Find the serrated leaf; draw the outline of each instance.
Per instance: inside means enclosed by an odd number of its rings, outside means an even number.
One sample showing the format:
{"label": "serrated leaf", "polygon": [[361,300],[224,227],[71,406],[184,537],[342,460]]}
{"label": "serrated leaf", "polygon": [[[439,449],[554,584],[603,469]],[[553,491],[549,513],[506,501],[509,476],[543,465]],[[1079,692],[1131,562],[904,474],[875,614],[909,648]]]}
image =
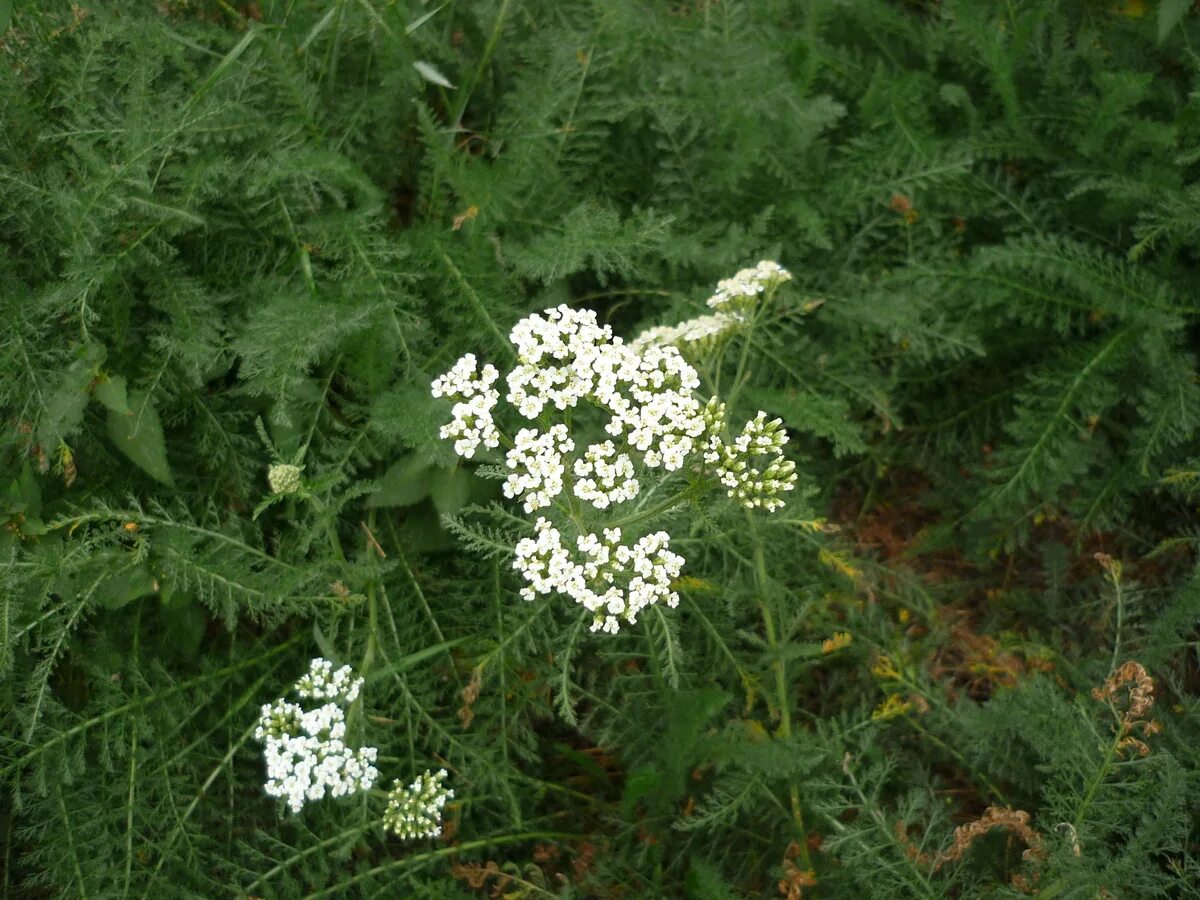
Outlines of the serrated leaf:
{"label": "serrated leaf", "polygon": [[414,454],[410,454],[404,458],[395,462],[379,480],[379,489],[368,497],[367,503],[368,507],[409,506],[417,503],[429,496],[431,488],[431,480],[428,473],[432,467],[430,463]]}
{"label": "serrated leaf", "polygon": [[441,515],[452,515],[462,508],[469,499],[473,478],[468,471],[460,467],[436,472],[430,480],[430,493],[434,506]]}
{"label": "serrated leaf", "polygon": [[107,421],[108,436],[123,454],[154,479],[168,486],[173,486],[173,480],[169,465],[161,423],[156,409],[144,392],[136,392],[130,396],[131,411],[126,414],[110,410]]}
{"label": "serrated leaf", "polygon": [[104,406],[111,411],[127,415],[131,411],[128,405],[127,386],[125,378],[119,375],[113,375],[102,378],[96,385],[93,392],[96,399]]}
{"label": "serrated leaf", "polygon": [[155,592],[157,587],[154,577],[143,567],[139,566],[125,569],[104,578],[95,591],[94,600],[105,609],[118,609],[139,598]]}
{"label": "serrated leaf", "polygon": [[452,89],[455,87],[438,69],[431,64],[423,61],[415,61],[412,64],[419,74],[427,81],[445,88]]}
{"label": "serrated leaf", "polygon": [[45,447],[53,447],[77,430],[81,424],[89,399],[94,366],[102,356],[102,350],[96,351],[93,344],[86,353],[66,367],[60,375],[55,389],[47,396],[38,428],[38,440]]}

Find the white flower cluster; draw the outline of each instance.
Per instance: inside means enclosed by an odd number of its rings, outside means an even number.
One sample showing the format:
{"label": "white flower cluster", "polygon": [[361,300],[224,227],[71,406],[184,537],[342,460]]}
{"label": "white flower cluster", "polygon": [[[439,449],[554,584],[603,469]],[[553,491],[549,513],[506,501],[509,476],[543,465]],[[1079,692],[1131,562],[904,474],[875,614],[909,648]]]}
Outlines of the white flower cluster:
{"label": "white flower cluster", "polygon": [[[593,612],[593,629],[616,633],[622,621],[633,624],[642,609],[661,600],[674,607],[679,597],[671,588],[685,560],[671,551],[665,531],[623,540],[621,528],[587,525],[586,507],[607,512],[638,499],[647,483],[655,487],[671,473],[686,471],[693,480],[713,477],[742,505],[774,510],[783,505],[780,495],[795,485],[794,465],[782,457],[786,436],[778,419],[768,424],[761,412],[731,444],[721,439],[726,427],[724,404],[699,395],[700,377],[676,344],[702,350],[748,321],[739,298],[756,298],[791,277],[776,263],[763,262],[722,283],[710,305],[729,307],[668,329],[654,329],[628,344],[592,312],[562,305],[521,319],[509,334],[518,361],[507,374],[505,398],[531,425],[517,431],[505,455],[504,496],[521,501],[526,514],[556,508],[537,520],[534,535],[518,542],[513,566],[527,581],[520,594],[527,600],[558,591]],[[468,353],[431,385],[434,396],[456,399],[452,421],[441,429],[442,437],[455,439],[455,452],[470,459],[480,446],[496,448],[502,440],[493,420],[500,372]],[[597,443],[577,442],[572,429],[602,427],[608,438]],[[553,520],[571,519],[576,537],[565,542]]]}
{"label": "white flower cluster", "polygon": [[267,475],[268,484],[274,494],[289,494],[297,492],[301,486],[301,479],[302,467],[291,464],[274,464],[269,467]]}
{"label": "white flower cluster", "polygon": [[592,503],[596,508],[603,509],[614,503],[618,503],[636,498],[640,490],[640,484],[636,477],[632,458],[626,453],[618,453],[616,446],[610,439],[602,443],[589,446],[583,457],[574,462],[574,473],[577,479],[574,486],[574,493],[580,499]]}
{"label": "white flower cluster", "polygon": [[673,326],[657,326],[642,332],[631,341],[631,347],[637,349],[653,345],[676,345],[685,353],[692,350],[702,353],[713,347],[719,340],[744,324],[744,316],[740,313],[727,313],[720,312],[690,319]]}
{"label": "white flower cluster", "polygon": [[311,709],[280,699],[263,706],[254,737],[263,743],[267,769],[266,794],[285,798],[292,811],[298,813],[306,801],[318,800],[327,795],[339,797],[371,788],[379,774],[374,765],[378,751],[372,747],[351,748],[345,743],[346,729],[345,714],[341,704],[350,703],[357,697],[363,682],[353,676],[348,666],[334,672],[328,660],[317,658],[312,661],[309,671],[293,687],[301,698],[330,701]]}
{"label": "white flower cluster", "polygon": [[355,677],[350,666],[346,665],[334,672],[331,661],[323,658],[316,658],[311,662],[309,671],[296,682],[295,689],[298,695],[304,699],[328,700],[338,703],[349,704],[356,700],[364,683],[362,678]]}
{"label": "white flower cluster", "polygon": [[684,558],[669,550],[669,535],[662,531],[644,536],[631,546],[621,544],[622,533],[620,528],[603,529],[602,535],[583,534],[575,542],[583,562],[576,562],[563,544],[561,532],[542,516],[535,524],[536,537],[522,539],[515,548],[514,566],[529,583],[520,593],[526,600],[533,600],[538,594],[563,593],[593,613],[592,631],[602,630],[615,635],[619,630],[619,619],[634,625],[641,610],[662,600],[672,607],[678,606],[679,598],[670,585],[680,574]]}
{"label": "white flower cluster", "polygon": [[493,410],[499,399],[499,391],[491,386],[499,379],[499,371],[489,363],[477,372],[477,361],[474,354],[465,354],[450,371],[434,380],[430,388],[433,396],[457,400],[452,411],[452,421],[440,428],[440,437],[455,440],[455,453],[465,458],[471,458],[480,445],[493,449],[499,446],[499,433],[493,420]]}
{"label": "white flower cluster", "polygon": [[563,491],[565,468],[562,456],[574,450],[574,442],[569,437],[566,425],[560,423],[541,433],[531,428],[520,429],[515,438],[515,446],[507,453],[506,464],[511,471],[503,486],[504,496],[514,499],[524,495],[524,510],[529,513],[549,505]]}
{"label": "white flower cluster", "polygon": [[[718,479],[727,490],[728,496],[737,500],[746,508],[762,508],[771,513],[785,504],[780,494],[794,489],[796,481],[795,463],[783,457],[783,448],[789,439],[779,418],[766,422],[766,413],[760,411],[754,419],[747,422],[741,433],[732,444],[727,444],[714,437],[705,455],[706,462],[713,463]],[[770,458],[764,468],[754,464],[761,457]]]}
{"label": "white flower cluster", "polygon": [[446,802],[454,797],[454,792],[443,784],[448,774],[444,768],[435,773],[427,770],[408,786],[404,787],[401,781],[395,780],[383,818],[383,827],[405,840],[426,837],[436,837],[441,834],[443,810]]}
{"label": "white flower cluster", "polygon": [[764,260],[759,262],[756,266],[739,271],[732,278],[721,280],[714,295],[708,299],[707,304],[710,308],[721,310],[726,309],[737,310],[754,304],[760,295],[791,279],[791,274],[776,262]]}

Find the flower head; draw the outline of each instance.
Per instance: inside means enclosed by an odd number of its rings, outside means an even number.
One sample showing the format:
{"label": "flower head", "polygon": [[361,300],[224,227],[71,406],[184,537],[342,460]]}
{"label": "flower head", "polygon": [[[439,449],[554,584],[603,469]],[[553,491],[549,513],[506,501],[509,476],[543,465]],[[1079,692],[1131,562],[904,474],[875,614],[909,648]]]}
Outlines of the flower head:
{"label": "flower head", "polygon": [[[527,601],[556,592],[567,596],[592,613],[592,629],[616,634],[622,623],[635,624],[641,610],[660,601],[675,607],[679,597],[670,587],[679,577],[685,559],[671,549],[667,531],[624,534],[618,523],[637,523],[645,517],[646,493],[657,491],[668,479],[688,480],[694,497],[719,484],[744,506],[775,510],[784,504],[779,495],[795,487],[794,464],[781,454],[787,437],[779,420],[767,422],[763,412],[733,442],[725,442],[725,404],[701,394],[701,377],[688,357],[707,352],[749,321],[736,298],[756,298],[791,277],[776,263],[763,262],[723,283],[711,305],[727,307],[669,328],[652,329],[628,343],[598,322],[596,312],[561,305],[521,319],[509,332],[517,362],[505,376],[505,399],[528,424],[514,433],[500,471],[504,496],[520,502],[526,514],[540,513],[532,534],[516,543],[512,565],[525,582],[519,593]],[[479,446],[496,447],[501,439],[492,414],[499,401],[499,371],[467,354],[430,385],[433,395],[457,400],[452,421],[440,429],[459,455],[470,458]],[[587,440],[575,437],[584,428],[591,430]]]}
{"label": "flower head", "polygon": [[707,304],[710,308],[729,311],[737,311],[753,306],[761,295],[773,290],[779,285],[791,279],[791,274],[776,262],[763,260],[753,267],[741,270],[731,278],[722,280],[718,284],[716,292],[708,299]]}
{"label": "flower head", "polygon": [[364,681],[354,678],[348,666],[334,672],[328,660],[313,659],[309,672],[292,687],[301,698],[331,701],[310,709],[280,698],[262,707],[255,737],[264,743],[264,756],[267,769],[266,794],[286,799],[290,810],[298,813],[306,802],[328,796],[339,797],[371,788],[379,774],[374,765],[378,751],[372,747],[351,748],[346,742],[346,720],[341,704],[353,702]]}
{"label": "flower head", "polygon": [[537,537],[520,540],[515,550],[514,567],[529,585],[520,592],[528,601],[540,594],[561,593],[576,601],[593,614],[592,630],[617,634],[621,621],[634,625],[641,610],[662,600],[673,608],[680,598],[671,586],[680,573],[685,559],[669,550],[670,536],[662,531],[644,536],[630,545],[623,544],[621,528],[607,528],[601,532],[580,535],[575,542],[578,555],[572,556],[563,543],[561,533],[544,518],[539,518],[536,527]]}
{"label": "flower head", "polygon": [[440,437],[455,441],[454,448],[457,455],[471,459],[480,445],[493,449],[499,446],[499,434],[493,419],[493,410],[499,399],[499,391],[491,386],[499,379],[499,371],[489,363],[477,372],[477,361],[474,354],[465,354],[450,371],[434,380],[430,388],[433,396],[457,400],[452,410],[452,421],[441,427]]}
{"label": "flower head", "polygon": [[[731,498],[738,500],[746,508],[762,508],[771,513],[785,504],[779,495],[794,489],[796,481],[795,464],[783,456],[783,449],[788,439],[779,418],[767,422],[765,412],[759,411],[756,417],[745,425],[741,434],[729,445],[715,435],[711,437],[705,459],[714,464],[717,476]],[[759,461],[766,458],[765,466]]]}
{"label": "flower head", "polygon": [[274,464],[269,467],[267,476],[269,486],[273,493],[282,495],[296,493],[301,487],[301,479],[302,467],[291,464]]}
{"label": "flower head", "polygon": [[435,773],[427,770],[406,788],[399,779],[394,782],[383,818],[383,827],[405,840],[426,837],[436,837],[441,834],[443,810],[446,802],[454,797],[454,791],[444,786],[448,773],[444,768]]}

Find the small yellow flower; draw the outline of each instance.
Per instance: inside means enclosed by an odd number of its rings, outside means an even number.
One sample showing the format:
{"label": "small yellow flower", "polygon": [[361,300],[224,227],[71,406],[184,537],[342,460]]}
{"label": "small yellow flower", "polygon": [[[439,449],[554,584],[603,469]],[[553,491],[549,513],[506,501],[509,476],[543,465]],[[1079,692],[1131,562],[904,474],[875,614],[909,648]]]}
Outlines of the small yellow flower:
{"label": "small yellow flower", "polygon": [[873,721],[888,720],[905,714],[912,709],[912,704],[906,701],[898,694],[888,695],[883,703],[873,711],[871,717]]}
{"label": "small yellow flower", "polygon": [[873,674],[882,679],[887,680],[899,680],[901,676],[892,659],[886,655],[881,655],[876,663],[871,670]]}
{"label": "small yellow flower", "polygon": [[821,549],[818,555],[819,562],[837,571],[844,576],[855,579],[861,575],[861,571],[852,564],[844,553],[837,552]]}
{"label": "small yellow flower", "polygon": [[847,632],[836,632],[832,637],[823,641],[822,646],[822,654],[828,654],[848,646],[852,643],[852,636]]}

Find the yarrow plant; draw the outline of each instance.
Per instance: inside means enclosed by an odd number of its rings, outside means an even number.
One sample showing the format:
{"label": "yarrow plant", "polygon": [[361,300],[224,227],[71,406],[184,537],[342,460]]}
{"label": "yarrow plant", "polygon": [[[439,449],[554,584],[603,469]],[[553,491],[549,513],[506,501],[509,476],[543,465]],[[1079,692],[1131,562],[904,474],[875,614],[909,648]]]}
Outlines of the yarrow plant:
{"label": "yarrow plant", "polygon": [[266,794],[285,799],[292,812],[299,813],[307,801],[320,800],[326,796],[339,797],[370,789],[379,775],[375,765],[377,750],[372,747],[351,748],[346,742],[346,721],[343,706],[355,702],[364,680],[354,677],[348,665],[335,671],[328,660],[315,658],[308,671],[292,688],[302,700],[326,701],[309,709],[281,698],[263,706],[254,737],[263,743],[267,769]]}
{"label": "yarrow plant", "polygon": [[403,840],[438,837],[442,831],[442,818],[446,802],[454,797],[454,792],[443,784],[448,775],[444,768],[435,773],[427,770],[406,788],[398,779],[389,793],[388,804],[383,817],[384,828]]}
{"label": "yarrow plant", "polygon": [[[592,629],[617,634],[621,622],[635,624],[640,611],[661,601],[674,608],[680,598],[671,587],[686,561],[670,549],[670,534],[661,530],[647,533],[637,528],[682,502],[698,498],[717,486],[747,509],[779,510],[796,482],[795,464],[783,457],[787,438],[782,422],[760,411],[731,441],[725,403],[701,392],[701,375],[685,355],[717,352],[724,337],[754,324],[755,312],[791,274],[776,263],[765,261],[722,282],[708,304],[718,311],[677,325],[653,328],[627,343],[591,311],[559,306],[521,319],[509,334],[518,362],[505,376],[505,400],[530,424],[508,438],[496,423],[500,370],[468,353],[431,385],[433,396],[453,401],[451,420],[439,430],[463,459],[504,445],[503,467],[495,471],[504,478],[503,493],[530,514],[545,510],[534,522],[534,535],[516,543],[513,565],[527,583],[520,593],[525,600],[561,592],[593,613]],[[685,482],[663,502],[648,503],[672,481]]]}

